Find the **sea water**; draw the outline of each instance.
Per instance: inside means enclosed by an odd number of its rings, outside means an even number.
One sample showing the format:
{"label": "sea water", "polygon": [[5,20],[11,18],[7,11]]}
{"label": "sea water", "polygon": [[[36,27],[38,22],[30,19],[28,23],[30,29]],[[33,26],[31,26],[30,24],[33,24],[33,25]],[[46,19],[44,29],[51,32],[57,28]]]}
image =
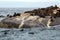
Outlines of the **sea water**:
{"label": "sea water", "polygon": [[2,15],[6,16],[8,14],[12,15],[13,14],[15,13],[13,12],[20,13],[24,13],[26,11],[32,10],[36,8],[0,8],[0,15]]}
{"label": "sea water", "polygon": [[[60,29],[48,29],[36,28],[24,28],[24,30],[22,32],[21,29],[10,29],[0,28],[0,40],[60,40]],[[33,34],[29,34],[29,32],[35,33]],[[7,32],[7,34],[4,33]]]}

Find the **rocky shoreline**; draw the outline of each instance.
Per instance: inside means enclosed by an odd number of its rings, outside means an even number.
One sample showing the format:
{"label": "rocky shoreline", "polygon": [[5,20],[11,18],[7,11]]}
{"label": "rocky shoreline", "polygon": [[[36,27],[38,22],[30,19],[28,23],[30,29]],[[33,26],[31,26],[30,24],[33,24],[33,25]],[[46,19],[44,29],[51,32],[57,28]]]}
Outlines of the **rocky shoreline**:
{"label": "rocky shoreline", "polygon": [[41,8],[35,9],[31,11],[27,11],[23,13],[14,13],[14,15],[12,16],[8,14],[7,17],[0,22],[0,27],[3,28],[26,28],[39,27],[46,27],[50,28],[50,26],[60,25],[60,20],[59,22],[60,18],[60,8],[55,5],[54,7],[52,6],[45,8]]}

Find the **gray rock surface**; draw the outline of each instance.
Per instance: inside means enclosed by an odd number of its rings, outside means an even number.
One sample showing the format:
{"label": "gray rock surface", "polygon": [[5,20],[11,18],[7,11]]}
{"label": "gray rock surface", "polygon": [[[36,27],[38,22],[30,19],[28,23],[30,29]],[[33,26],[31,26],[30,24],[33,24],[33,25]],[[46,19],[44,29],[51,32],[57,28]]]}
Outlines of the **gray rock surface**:
{"label": "gray rock surface", "polygon": [[47,16],[44,18],[37,16],[32,16],[28,14],[21,14],[21,16],[14,17],[10,18],[6,18],[2,20],[2,22],[8,24],[9,26],[9,24],[13,25],[17,28],[25,28],[38,27],[46,27],[50,25],[52,26],[57,25],[59,25],[60,24],[60,20],[59,22],[60,18],[59,17],[54,19],[53,17],[54,22],[53,20],[53,22],[49,21],[50,17],[51,16]]}

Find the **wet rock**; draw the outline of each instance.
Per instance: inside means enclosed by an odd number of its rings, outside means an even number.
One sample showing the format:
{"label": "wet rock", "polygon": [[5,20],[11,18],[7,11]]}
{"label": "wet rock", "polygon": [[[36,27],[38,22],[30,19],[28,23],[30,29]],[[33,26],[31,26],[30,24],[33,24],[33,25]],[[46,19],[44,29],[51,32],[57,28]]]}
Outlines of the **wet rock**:
{"label": "wet rock", "polygon": [[7,35],[10,30],[3,30],[5,31],[0,31],[3,32],[6,36],[6,33]]}
{"label": "wet rock", "polygon": [[0,17],[4,17],[6,16],[0,15]]}
{"label": "wet rock", "polygon": [[4,22],[0,22],[0,28],[8,28],[8,25],[3,23]]}
{"label": "wet rock", "polygon": [[13,16],[13,17],[20,16],[21,13],[17,13],[15,12]]}
{"label": "wet rock", "polygon": [[8,13],[7,17],[11,16],[9,15]]}
{"label": "wet rock", "polygon": [[24,29],[19,30],[22,31],[24,31]]}
{"label": "wet rock", "polygon": [[0,31],[3,32],[9,32],[11,30],[3,30],[5,31]]}
{"label": "wet rock", "polygon": [[12,18],[14,16],[11,15],[8,17]]}
{"label": "wet rock", "polygon": [[34,32],[30,32],[27,34],[34,34]]}
{"label": "wet rock", "polygon": [[5,32],[4,32],[5,35],[9,33]]}

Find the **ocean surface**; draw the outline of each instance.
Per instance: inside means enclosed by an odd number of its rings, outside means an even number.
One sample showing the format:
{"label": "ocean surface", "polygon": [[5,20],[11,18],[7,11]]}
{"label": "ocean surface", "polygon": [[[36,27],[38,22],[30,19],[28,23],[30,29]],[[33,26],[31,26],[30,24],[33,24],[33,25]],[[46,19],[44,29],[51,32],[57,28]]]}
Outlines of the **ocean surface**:
{"label": "ocean surface", "polygon": [[[12,28],[10,29],[4,28],[0,28],[0,40],[60,40],[60,26],[57,25],[53,27],[57,27],[55,28],[48,29],[42,28],[24,28],[23,30],[19,29]],[[8,14],[13,15],[15,13],[13,12],[22,13],[28,10],[34,10],[30,8],[25,9],[27,8],[0,8],[0,15],[2,15],[6,16]],[[5,18],[0,18],[0,20],[3,19]]]}
{"label": "ocean surface", "polygon": [[20,13],[24,13],[25,11],[29,11],[37,8],[0,8],[0,17],[1,15],[6,16],[2,18],[1,16],[0,19],[0,21],[5,18],[6,18],[7,15],[10,14],[8,15],[13,15],[15,13],[13,12]]}
{"label": "ocean surface", "polygon": [[0,15],[2,15],[6,16],[8,14],[12,15],[13,14],[15,13],[13,12],[20,13],[24,13],[26,11],[32,10],[36,8],[0,8]]}
{"label": "ocean surface", "polygon": [[4,29],[0,28],[0,40],[60,40],[60,29],[48,29],[36,28],[30,28],[32,29],[28,28],[29,29],[25,28],[23,31],[20,29],[8,29],[2,28]]}

